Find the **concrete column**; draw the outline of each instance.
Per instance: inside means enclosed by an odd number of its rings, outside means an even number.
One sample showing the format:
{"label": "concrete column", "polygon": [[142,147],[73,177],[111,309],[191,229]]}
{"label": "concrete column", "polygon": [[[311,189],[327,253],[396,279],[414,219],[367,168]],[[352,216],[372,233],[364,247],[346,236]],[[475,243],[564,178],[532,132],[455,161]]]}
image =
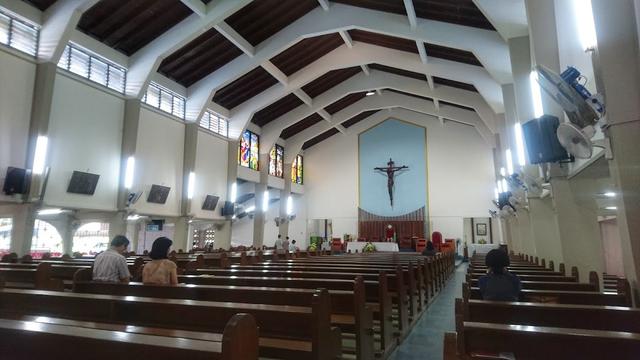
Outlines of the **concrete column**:
{"label": "concrete column", "polygon": [[[236,202],[236,199],[230,199],[233,185],[237,182],[238,168],[238,163],[239,141],[230,139],[228,142],[227,181],[227,187],[228,201]],[[216,243],[215,247],[218,248],[229,249],[231,245],[232,231],[232,220],[225,220],[225,223],[220,230],[216,230],[215,243]]]}
{"label": "concrete column", "polygon": [[191,214],[192,199],[189,199],[188,193],[190,172],[196,174],[196,183],[197,181],[197,175],[195,172],[195,167],[197,150],[198,130],[199,125],[196,123],[190,123],[185,125],[184,149],[183,164],[183,172],[181,200],[181,212],[183,217],[187,217]]}
{"label": "concrete column", "polygon": [[[36,73],[32,103],[30,125],[25,168],[32,169],[34,160],[37,140],[39,136],[48,136],[48,132],[53,96],[57,67],[55,63],[45,62],[36,65]],[[33,234],[33,229],[37,211],[41,204],[41,192],[47,171],[40,175],[32,175],[29,194],[25,198],[26,204],[18,206],[14,220],[12,242],[12,251],[22,255],[30,251]]]}
{"label": "concrete column", "polygon": [[24,204],[12,206],[11,213],[13,215],[12,230],[12,237],[10,251],[16,253],[20,256],[29,253],[33,234],[33,230],[37,213],[37,209],[36,205],[32,203]]}
{"label": "concrete column", "polygon": [[67,254],[72,255],[73,236],[76,230],[73,225],[74,217],[67,214],[61,216],[56,227],[58,230],[63,240],[63,254]]}
{"label": "concrete column", "polygon": [[[292,167],[291,169],[292,164],[285,164],[283,169],[284,183],[284,189],[280,191],[280,210],[279,215],[281,219],[286,219],[288,215],[287,212],[287,204],[289,196],[291,196],[291,188],[292,184],[291,177]],[[279,225],[279,233],[284,240],[289,234],[289,221],[287,220]]]}
{"label": "concrete column", "polygon": [[[532,102],[532,96],[530,82],[530,75],[532,68],[530,48],[530,40],[528,35],[523,37],[513,38],[508,40],[512,70],[514,82],[514,89],[517,117],[517,121],[523,123],[534,118],[534,110]],[[515,142],[510,145],[515,149]]]}
{"label": "concrete column", "polygon": [[141,108],[141,101],[136,99],[127,99],[125,102],[125,107],[123,123],[123,129],[121,149],[120,170],[118,193],[117,206],[120,211],[124,211],[128,208],[127,199],[130,192],[135,192],[137,188],[136,189],[135,174],[134,177],[133,189],[126,189],[125,184],[125,177],[127,164],[129,156],[135,156],[137,145],[137,140]]}
{"label": "concrete column", "polygon": [[563,261],[563,256],[562,247],[557,218],[551,197],[544,198],[546,199],[536,198],[529,198],[529,214],[536,243],[536,255],[547,260],[552,260],[557,264]]}
{"label": "concrete column", "polygon": [[567,271],[572,266],[577,266],[580,272],[582,281],[587,281],[586,277],[589,271],[597,271],[600,275],[604,270],[604,256],[599,225],[597,221],[597,213],[594,202],[590,199],[580,200],[586,194],[596,193],[597,185],[594,179],[581,179],[575,177],[570,180],[559,178],[552,178],[551,182],[554,195],[553,199],[557,213],[557,221],[559,225],[559,235],[561,239],[563,260],[567,266]]}
{"label": "concrete column", "polygon": [[127,237],[130,241],[129,251],[137,251],[138,244],[139,242],[140,222],[136,221],[137,222],[128,222],[127,224],[126,235]]}
{"label": "concrete column", "polygon": [[596,30],[601,70],[599,75],[606,96],[607,116],[607,123],[609,127],[606,132],[611,141],[613,159],[609,161],[610,172],[619,193],[617,197],[617,217],[621,240],[625,275],[629,280],[636,295],[636,304],[640,302],[638,296],[640,273],[640,213],[640,152],[638,148],[638,140],[640,136],[640,73],[639,64],[640,54],[638,48],[636,9],[632,0],[614,1],[592,0],[593,13]]}
{"label": "concrete column", "polygon": [[185,217],[179,217],[174,219],[174,235],[172,249],[176,251],[179,249],[186,251],[191,248],[189,245],[189,233],[190,229],[189,218]]}
{"label": "concrete column", "polygon": [[534,238],[530,215],[528,210],[521,209],[517,211],[517,215],[514,221],[511,222],[511,224],[515,224],[515,229],[512,230],[516,232],[515,237],[519,238],[520,242],[520,246],[522,250],[525,254],[531,255],[535,255],[537,254],[535,238]]}
{"label": "concrete column", "polygon": [[109,235],[110,239],[118,235],[125,235],[127,231],[127,214],[123,211],[119,211],[114,214],[109,220]]}
{"label": "concrete column", "polygon": [[[532,65],[543,65],[557,73],[561,72],[559,59],[557,30],[555,12],[554,0],[526,0],[525,3],[527,12],[532,60]],[[562,108],[549,96],[543,91],[541,91],[541,97],[545,114],[557,116],[561,122],[564,120],[564,114]]]}
{"label": "concrete column", "polygon": [[269,153],[265,154],[260,154],[259,157],[260,183],[255,185],[255,206],[254,217],[253,246],[257,248],[262,247],[264,240],[264,229],[266,218],[266,212],[263,208],[263,197],[265,192],[268,191],[268,175]]}
{"label": "concrete column", "polygon": [[225,221],[221,222],[216,226],[215,239],[215,247],[218,248],[229,249],[231,244],[231,234],[232,224],[230,220]]}

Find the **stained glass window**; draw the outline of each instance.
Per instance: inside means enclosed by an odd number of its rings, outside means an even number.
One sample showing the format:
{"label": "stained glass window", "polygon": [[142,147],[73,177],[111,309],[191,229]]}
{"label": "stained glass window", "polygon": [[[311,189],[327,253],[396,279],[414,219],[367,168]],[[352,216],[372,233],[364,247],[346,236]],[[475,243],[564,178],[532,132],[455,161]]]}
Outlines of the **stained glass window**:
{"label": "stained glass window", "polygon": [[276,176],[282,178],[283,176],[283,166],[284,148],[281,146],[276,144],[270,151],[269,164],[269,175]]}
{"label": "stained glass window", "polygon": [[291,178],[293,183],[302,184],[303,184],[303,156],[301,155],[297,155],[294,160],[292,164],[292,171]]}
{"label": "stained glass window", "polygon": [[240,140],[238,159],[239,166],[247,167],[254,170],[258,170],[259,139],[258,135],[248,130],[246,130],[243,134]]}

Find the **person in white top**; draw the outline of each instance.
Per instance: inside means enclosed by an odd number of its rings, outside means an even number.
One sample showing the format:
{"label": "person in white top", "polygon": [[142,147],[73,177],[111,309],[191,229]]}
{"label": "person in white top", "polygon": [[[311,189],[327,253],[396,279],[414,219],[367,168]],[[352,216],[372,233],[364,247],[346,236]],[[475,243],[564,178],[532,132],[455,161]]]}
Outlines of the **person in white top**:
{"label": "person in white top", "polygon": [[279,234],[276,241],[275,242],[275,249],[278,250],[284,250],[283,243],[283,241],[280,234]]}
{"label": "person in white top", "polygon": [[291,243],[290,243],[288,248],[289,252],[296,252],[298,249],[296,245],[294,244],[296,244],[296,240],[292,240]]}
{"label": "person in white top", "polygon": [[110,248],[96,256],[93,266],[93,280],[96,281],[128,283],[131,276],[128,267],[126,259],[123,255],[126,251],[129,244],[129,240],[125,236],[119,235],[113,238]]}

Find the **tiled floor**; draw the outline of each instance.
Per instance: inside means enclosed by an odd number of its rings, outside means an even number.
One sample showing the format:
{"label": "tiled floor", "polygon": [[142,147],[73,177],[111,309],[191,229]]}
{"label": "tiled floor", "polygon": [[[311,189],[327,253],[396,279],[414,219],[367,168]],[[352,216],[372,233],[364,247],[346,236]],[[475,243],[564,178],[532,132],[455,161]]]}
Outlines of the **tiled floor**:
{"label": "tiled floor", "polygon": [[455,297],[461,297],[461,285],[465,278],[466,264],[459,266],[452,277],[450,278],[445,287],[431,304],[425,313],[402,344],[391,356],[388,360],[442,360],[443,342],[444,331],[455,331],[454,308]]}

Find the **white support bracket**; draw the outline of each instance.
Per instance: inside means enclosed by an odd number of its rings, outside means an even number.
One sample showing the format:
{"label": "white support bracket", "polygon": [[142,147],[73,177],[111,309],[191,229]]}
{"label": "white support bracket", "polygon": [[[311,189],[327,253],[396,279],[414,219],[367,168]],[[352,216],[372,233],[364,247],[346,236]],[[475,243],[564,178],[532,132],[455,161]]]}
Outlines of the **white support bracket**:
{"label": "white support bracket", "polygon": [[237,47],[250,57],[253,57],[255,54],[255,50],[253,46],[236,31],[229,25],[224,21],[223,21],[214,26],[217,31],[231,42]]}
{"label": "white support bracket", "polygon": [[319,5],[321,6],[324,11],[329,11],[329,1],[327,0],[318,0]]}
{"label": "white support bracket", "polygon": [[207,5],[206,5],[200,0],[181,0],[182,3],[195,13],[202,17],[204,17],[207,13]]}
{"label": "white support bracket", "polygon": [[287,85],[289,81],[287,75],[285,74],[279,69],[270,61],[268,61],[268,60],[261,64],[262,68],[275,78],[282,84],[286,86]]}
{"label": "white support bracket", "polygon": [[312,98],[301,89],[298,89],[292,92],[307,105],[310,106],[311,106],[313,102]]}
{"label": "white support bracket", "polygon": [[340,33],[339,34],[347,46],[347,47],[352,48],[353,46],[353,41],[351,37],[347,31],[343,30],[342,30],[338,32]]}
{"label": "white support bracket", "polygon": [[404,0],[404,4],[407,14],[411,29],[416,29],[417,25],[417,19],[414,7],[413,2],[412,0]]}

